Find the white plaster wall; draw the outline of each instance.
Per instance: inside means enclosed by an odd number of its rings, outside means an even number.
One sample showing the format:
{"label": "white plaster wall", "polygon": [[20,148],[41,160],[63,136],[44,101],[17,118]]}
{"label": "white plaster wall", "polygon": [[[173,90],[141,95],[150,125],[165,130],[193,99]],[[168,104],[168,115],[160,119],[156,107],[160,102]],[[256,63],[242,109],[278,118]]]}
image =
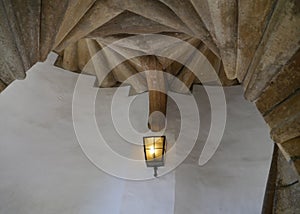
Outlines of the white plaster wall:
{"label": "white plaster wall", "polygon": [[[269,168],[272,147],[272,143],[268,136],[268,130],[258,112],[252,104],[244,100],[241,87],[231,87],[225,88],[227,104],[227,119],[226,128],[219,148],[211,160],[203,167],[197,166],[200,149],[209,129],[206,123],[202,123],[201,131],[198,139],[199,147],[194,149],[188,158],[176,169],[176,188],[175,209],[176,213],[236,213],[261,213],[262,202],[264,194],[267,175]],[[197,98],[202,120],[203,121],[209,120],[209,115],[202,113],[208,110],[207,105],[208,101],[202,88],[196,88],[193,93]]]}
{"label": "white plaster wall", "polygon": [[[72,97],[77,75],[52,66],[49,62],[36,64],[28,73],[26,80],[13,82],[0,96],[0,214],[86,213],[91,214],[95,213],[112,214],[123,213],[127,214],[146,213],[168,214],[199,213],[209,214],[214,213],[260,213],[265,186],[271,158],[272,144],[269,138],[268,129],[254,106],[243,99],[241,87],[226,88],[228,111],[227,123],[225,133],[221,145],[211,160],[203,168],[197,165],[199,156],[209,129],[209,103],[202,87],[196,86],[193,93],[197,99],[201,118],[201,128],[197,143],[189,157],[174,171],[158,179],[147,181],[127,181],[110,176],[97,168],[86,158],[77,141],[72,124]],[[145,113],[137,108],[147,100],[147,95],[143,94],[138,97],[131,114],[133,123],[138,125],[140,118],[145,118]],[[98,98],[99,104],[110,101],[115,89],[107,89]],[[116,141],[123,139],[111,134],[106,136]],[[176,111],[170,104],[169,117]],[[107,124],[106,121],[99,121],[99,126]],[[98,114],[108,114],[99,108]]]}

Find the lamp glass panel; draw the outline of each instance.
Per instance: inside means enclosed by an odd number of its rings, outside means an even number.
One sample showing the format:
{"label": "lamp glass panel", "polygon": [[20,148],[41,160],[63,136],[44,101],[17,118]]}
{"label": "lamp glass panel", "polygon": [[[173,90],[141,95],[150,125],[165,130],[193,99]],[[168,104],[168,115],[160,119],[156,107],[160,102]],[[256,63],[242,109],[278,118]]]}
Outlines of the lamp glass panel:
{"label": "lamp glass panel", "polygon": [[161,162],[163,161],[164,149],[165,137],[158,136],[156,137],[146,137],[144,138],[145,154],[146,161],[149,163],[150,162]]}
{"label": "lamp glass panel", "polygon": [[150,150],[154,145],[154,138],[152,137],[148,137],[150,138],[144,138],[145,149],[148,150]]}
{"label": "lamp glass panel", "polygon": [[146,153],[146,160],[150,161],[154,159],[159,160],[162,158],[163,153],[163,149],[155,149],[154,152],[152,150],[148,150],[147,148]]}
{"label": "lamp glass panel", "polygon": [[158,149],[163,149],[164,139],[165,138],[159,137],[161,138],[157,138],[153,139],[155,140],[155,148]]}
{"label": "lamp glass panel", "polygon": [[150,150],[146,150],[146,160],[149,161],[153,160],[154,159],[154,155]]}

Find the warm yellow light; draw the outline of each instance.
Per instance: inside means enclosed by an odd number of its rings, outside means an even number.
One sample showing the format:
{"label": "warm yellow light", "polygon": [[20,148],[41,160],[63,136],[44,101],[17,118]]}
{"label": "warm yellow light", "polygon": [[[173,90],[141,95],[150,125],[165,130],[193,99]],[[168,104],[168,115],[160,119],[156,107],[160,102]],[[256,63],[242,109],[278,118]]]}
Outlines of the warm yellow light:
{"label": "warm yellow light", "polygon": [[165,136],[152,136],[148,137],[144,137],[143,139],[144,147],[144,151],[146,163],[147,167],[156,167],[164,166],[164,162],[165,146]]}
{"label": "warm yellow light", "polygon": [[166,140],[165,136],[148,136],[150,137],[145,137],[143,138],[144,150],[145,158],[147,167],[154,167],[154,176],[157,177],[157,171],[158,167],[164,166],[164,157],[166,146]]}
{"label": "warm yellow light", "polygon": [[155,150],[153,146],[151,146],[150,149],[150,153],[151,155],[155,154]]}

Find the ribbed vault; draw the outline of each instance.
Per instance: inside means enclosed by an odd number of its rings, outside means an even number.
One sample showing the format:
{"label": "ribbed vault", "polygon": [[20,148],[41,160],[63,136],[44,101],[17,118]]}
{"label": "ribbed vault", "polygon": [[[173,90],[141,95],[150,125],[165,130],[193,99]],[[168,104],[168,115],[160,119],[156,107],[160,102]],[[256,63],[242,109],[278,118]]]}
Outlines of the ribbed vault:
{"label": "ribbed vault", "polygon": [[[300,2],[296,0],[221,0],[215,1],[205,0],[73,0],[0,0],[0,46],[1,50],[0,59],[0,90],[2,90],[14,80],[26,78],[25,72],[36,62],[45,60],[50,50],[58,53],[60,57],[56,64],[68,70],[80,72],[95,53],[115,41],[129,36],[149,33],[169,35],[188,42],[201,51],[207,58],[215,69],[220,78],[223,85],[241,84],[245,91],[245,98],[255,103],[270,127],[272,137],[287,158],[300,173],[300,99],[299,95],[300,81]],[[115,86],[132,75],[143,70],[140,62],[142,58],[133,58],[117,66],[100,86],[105,87]],[[156,57],[163,70],[176,76],[184,82],[189,89],[195,83],[202,83],[184,65],[164,57]],[[137,84],[137,93],[147,90],[146,79],[142,78],[130,84]],[[185,91],[169,82],[170,89],[179,92]],[[117,57],[119,53],[110,53],[107,60]],[[89,73],[97,76],[94,68],[90,68]]]}

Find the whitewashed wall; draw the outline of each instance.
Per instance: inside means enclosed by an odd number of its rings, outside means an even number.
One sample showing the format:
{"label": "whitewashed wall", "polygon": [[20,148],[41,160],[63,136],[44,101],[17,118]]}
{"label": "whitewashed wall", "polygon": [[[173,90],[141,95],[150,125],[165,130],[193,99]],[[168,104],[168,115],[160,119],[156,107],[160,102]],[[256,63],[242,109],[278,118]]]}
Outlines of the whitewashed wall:
{"label": "whitewashed wall", "polygon": [[[242,213],[247,214],[260,213],[271,158],[272,144],[268,134],[268,129],[254,106],[243,99],[241,87],[226,88],[228,111],[226,129],[221,145],[211,160],[203,168],[197,165],[199,156],[209,129],[209,103],[202,87],[195,85],[193,93],[198,102],[201,119],[201,128],[197,143],[189,157],[174,171],[158,179],[147,181],[127,181],[110,176],[97,168],[86,158],[77,141],[72,124],[72,95],[77,75],[57,68],[48,62],[36,64],[29,72],[25,81],[16,81],[0,94],[0,214],[48,214],[52,213],[115,214],[119,213],[130,214],[150,213],[163,214],[175,213],[180,214]],[[131,114],[133,124],[138,122],[140,118],[145,118],[145,112],[138,109],[147,99],[147,93],[138,96],[132,106],[134,113]],[[105,89],[98,97],[100,103],[111,99],[115,89]],[[113,131],[105,137],[121,141]],[[170,117],[175,111],[171,103],[168,112]],[[99,115],[108,114],[99,108]],[[102,120],[99,125],[107,123]]]}

